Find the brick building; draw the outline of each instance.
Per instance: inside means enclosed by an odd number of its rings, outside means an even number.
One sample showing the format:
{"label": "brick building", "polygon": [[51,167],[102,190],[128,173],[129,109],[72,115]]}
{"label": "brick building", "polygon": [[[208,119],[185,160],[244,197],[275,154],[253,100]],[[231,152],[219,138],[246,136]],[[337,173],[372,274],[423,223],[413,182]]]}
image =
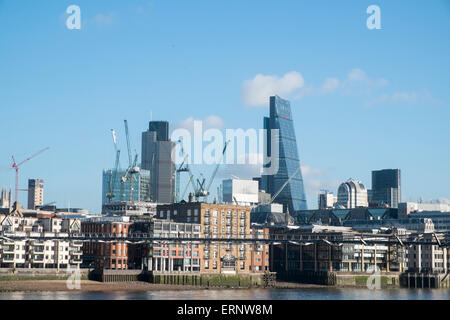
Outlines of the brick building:
{"label": "brick building", "polygon": [[[128,244],[124,241],[119,241],[115,242],[106,243],[96,242],[85,242],[83,245],[83,265],[86,267],[94,267],[97,269],[101,269],[124,270],[128,269]],[[92,234],[99,233],[110,234],[117,237],[127,237],[131,223],[129,221],[129,217],[100,217],[98,218],[91,218],[82,221],[81,228],[82,233]]]}
{"label": "brick building", "polygon": [[[252,238],[250,227],[250,207],[231,204],[213,204],[198,202],[183,202],[164,205],[158,205],[156,218],[172,220],[176,222],[197,223],[201,225],[201,237],[211,239],[233,239],[233,242],[213,240],[199,245],[201,262],[200,272],[204,273],[225,273],[232,274],[241,273],[260,272],[255,263],[259,257],[255,257],[252,243],[244,240]],[[257,263],[265,261],[262,260]]]}

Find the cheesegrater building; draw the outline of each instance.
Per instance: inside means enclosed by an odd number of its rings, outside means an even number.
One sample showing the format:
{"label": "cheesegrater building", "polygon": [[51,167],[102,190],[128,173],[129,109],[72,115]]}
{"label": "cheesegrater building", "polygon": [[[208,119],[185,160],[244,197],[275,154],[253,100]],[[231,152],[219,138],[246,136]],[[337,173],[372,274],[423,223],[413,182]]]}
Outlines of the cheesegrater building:
{"label": "cheesegrater building", "polygon": [[279,191],[289,178],[293,177],[275,199],[274,202],[283,204],[283,211],[289,210],[290,213],[300,210],[307,210],[307,205],[301,170],[297,170],[300,164],[295,133],[289,101],[283,99],[277,96],[270,96],[270,117],[264,117],[264,127],[267,131],[267,143],[264,147],[264,153],[266,157],[271,157],[271,130],[275,129],[279,130],[278,135],[279,155],[278,159],[272,159],[272,161],[278,161],[278,172],[271,175],[262,175],[262,188],[273,196]]}

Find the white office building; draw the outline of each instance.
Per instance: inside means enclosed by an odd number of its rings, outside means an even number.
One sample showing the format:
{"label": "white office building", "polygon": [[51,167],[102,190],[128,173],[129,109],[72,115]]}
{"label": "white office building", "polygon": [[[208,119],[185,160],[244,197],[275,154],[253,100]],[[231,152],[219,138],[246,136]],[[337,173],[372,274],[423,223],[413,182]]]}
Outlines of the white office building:
{"label": "white office building", "polygon": [[338,189],[337,208],[344,209],[351,209],[359,207],[368,207],[368,194],[367,190],[361,181],[351,179],[341,184]]}

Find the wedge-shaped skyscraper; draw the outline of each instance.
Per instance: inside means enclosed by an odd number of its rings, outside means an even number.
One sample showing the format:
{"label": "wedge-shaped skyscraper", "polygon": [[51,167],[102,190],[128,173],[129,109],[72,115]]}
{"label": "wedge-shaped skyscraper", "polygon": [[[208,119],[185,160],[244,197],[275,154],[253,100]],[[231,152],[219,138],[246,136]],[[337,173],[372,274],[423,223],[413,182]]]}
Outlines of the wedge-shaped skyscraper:
{"label": "wedge-shaped skyscraper", "polygon": [[307,205],[301,170],[297,170],[300,166],[300,162],[291,110],[289,101],[283,99],[277,96],[270,96],[270,117],[264,117],[264,127],[267,131],[267,142],[264,152],[267,157],[271,157],[271,130],[278,129],[278,143],[279,147],[278,158],[271,159],[273,167],[273,161],[278,161],[278,171],[274,174],[262,176],[262,188],[273,196],[279,191],[288,180],[292,177],[275,199],[274,202],[283,204],[283,208],[291,213],[298,210],[307,210]]}

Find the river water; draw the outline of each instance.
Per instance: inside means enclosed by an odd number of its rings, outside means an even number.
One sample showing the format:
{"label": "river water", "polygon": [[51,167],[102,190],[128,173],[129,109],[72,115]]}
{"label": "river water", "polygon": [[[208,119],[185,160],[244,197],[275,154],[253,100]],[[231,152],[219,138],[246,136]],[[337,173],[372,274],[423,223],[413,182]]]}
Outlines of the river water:
{"label": "river water", "polygon": [[450,300],[450,289],[403,289],[397,288],[393,289],[373,290],[362,288],[310,288],[306,289],[249,289],[229,290],[225,289],[221,290],[171,290],[140,292],[39,292],[4,292],[0,293],[0,300],[162,300],[277,300]]}

